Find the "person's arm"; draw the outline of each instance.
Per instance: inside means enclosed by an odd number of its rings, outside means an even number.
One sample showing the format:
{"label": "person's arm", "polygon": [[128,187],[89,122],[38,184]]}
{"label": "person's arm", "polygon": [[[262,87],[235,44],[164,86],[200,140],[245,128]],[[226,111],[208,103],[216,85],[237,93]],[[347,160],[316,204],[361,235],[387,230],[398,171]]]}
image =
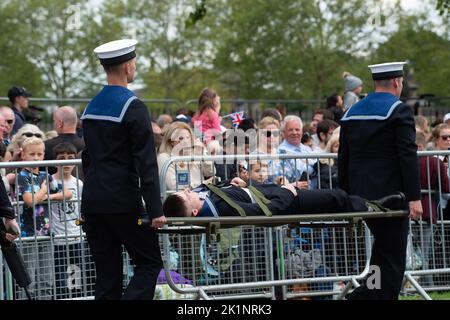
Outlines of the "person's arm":
{"label": "person's arm", "polygon": [[417,146],[415,143],[415,126],[412,109],[408,106],[404,104],[400,104],[396,109],[395,114],[396,146],[401,178],[403,182],[404,192],[408,201],[420,200],[420,182],[419,167],[417,153]]}
{"label": "person's arm", "polygon": [[73,195],[72,191],[67,189],[68,188],[64,188],[64,190],[59,192],[55,193],[49,195],[48,198],[50,201],[57,200],[69,200],[71,199]]}
{"label": "person's arm", "polygon": [[438,169],[440,172],[441,188],[441,192],[444,193],[450,193],[449,180],[447,174],[447,169],[443,162],[438,158],[437,157],[435,158],[438,164]]}
{"label": "person's arm", "polygon": [[[176,190],[176,176],[175,163],[172,163],[167,169],[165,181],[166,181],[166,186],[167,190]],[[165,153],[159,153],[157,157],[159,172],[162,173],[162,171],[161,171],[166,160],[171,158],[169,154]]]}
{"label": "person's arm", "polygon": [[42,202],[47,199],[47,188],[46,181],[44,181],[41,185],[40,189],[36,192],[33,195],[31,184],[30,187],[25,191],[24,191],[22,196],[23,200],[26,205],[26,206],[31,207]]}
{"label": "person's arm", "polygon": [[348,179],[349,175],[348,165],[349,159],[349,154],[348,145],[346,139],[346,133],[345,126],[341,126],[338,154],[338,184],[340,188],[349,193],[349,183]]}
{"label": "person's arm", "polygon": [[137,99],[132,102],[125,115],[124,120],[129,132],[132,155],[134,159],[140,179],[141,188],[141,192],[145,202],[148,216],[152,219],[152,227],[162,227],[165,221],[162,208],[158,169],[152,128],[147,108],[144,103]]}
{"label": "person's arm", "polygon": [[220,118],[217,112],[213,110],[208,110],[208,116],[211,126],[211,128],[216,130],[220,132],[221,131],[220,122]]}
{"label": "person's arm", "polygon": [[404,192],[406,197],[409,202],[409,209],[410,213],[409,217],[414,220],[418,220],[422,214],[423,210],[420,198],[420,177],[417,153],[417,146],[415,143],[415,126],[412,108],[404,104],[400,104],[395,112],[396,120],[396,139],[397,153],[400,164],[400,172],[403,182]]}

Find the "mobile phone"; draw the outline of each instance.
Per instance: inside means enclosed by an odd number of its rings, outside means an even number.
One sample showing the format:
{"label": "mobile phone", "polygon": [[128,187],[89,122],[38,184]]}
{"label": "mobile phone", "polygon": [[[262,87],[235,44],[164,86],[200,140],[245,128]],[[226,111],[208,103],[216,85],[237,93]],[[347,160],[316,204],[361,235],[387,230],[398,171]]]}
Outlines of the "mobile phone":
{"label": "mobile phone", "polygon": [[299,180],[300,181],[308,181],[308,178],[307,173],[308,172],[304,171],[301,176]]}

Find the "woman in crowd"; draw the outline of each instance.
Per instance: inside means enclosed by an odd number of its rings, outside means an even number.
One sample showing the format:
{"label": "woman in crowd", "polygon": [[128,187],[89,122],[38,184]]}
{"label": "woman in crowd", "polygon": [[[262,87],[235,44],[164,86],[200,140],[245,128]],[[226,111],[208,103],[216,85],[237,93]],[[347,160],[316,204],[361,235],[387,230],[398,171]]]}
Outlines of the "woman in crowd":
{"label": "woman in crowd", "polygon": [[[338,174],[337,159],[327,158],[325,159],[320,159],[316,164],[316,168],[317,174],[319,178],[319,182],[318,189],[333,189],[338,187]],[[336,128],[328,141],[324,153],[337,153],[339,148],[339,138],[340,134],[339,128]]]}
{"label": "woman in crowd", "polygon": [[[183,122],[177,121],[168,125],[164,133],[163,140],[160,146],[157,158],[159,170],[161,176],[164,163],[172,157],[186,155],[207,155],[206,149],[200,141],[195,141],[192,130],[189,125]],[[211,178],[214,174],[212,163],[205,161],[199,162],[188,161],[190,162],[177,162],[170,165],[166,175],[166,186],[168,190],[179,190],[188,187],[195,187],[203,183],[205,179]]]}

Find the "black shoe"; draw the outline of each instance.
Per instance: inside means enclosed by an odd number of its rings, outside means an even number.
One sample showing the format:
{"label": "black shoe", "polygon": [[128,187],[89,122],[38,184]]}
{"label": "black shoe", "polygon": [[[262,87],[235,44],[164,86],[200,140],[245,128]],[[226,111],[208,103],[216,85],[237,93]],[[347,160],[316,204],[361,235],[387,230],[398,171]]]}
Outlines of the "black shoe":
{"label": "black shoe", "polygon": [[405,195],[401,192],[397,192],[397,193],[390,195],[384,197],[376,200],[370,201],[373,203],[382,208],[385,208],[389,210],[399,210],[406,209],[407,204]]}

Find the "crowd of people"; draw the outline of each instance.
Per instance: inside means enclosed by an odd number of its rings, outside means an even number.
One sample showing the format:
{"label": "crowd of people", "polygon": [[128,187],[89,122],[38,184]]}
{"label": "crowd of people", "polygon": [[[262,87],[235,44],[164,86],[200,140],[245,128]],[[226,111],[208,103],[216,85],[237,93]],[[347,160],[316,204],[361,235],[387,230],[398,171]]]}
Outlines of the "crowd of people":
{"label": "crowd of people", "polygon": [[[315,110],[311,119],[302,119],[297,115],[285,115],[282,109],[268,108],[264,110],[261,119],[251,119],[248,115],[233,128],[225,126],[221,114],[220,96],[212,88],[206,88],[199,94],[197,111],[191,112],[184,108],[177,111],[175,115],[163,114],[149,123],[149,127],[137,133],[147,138],[147,130],[153,134],[151,145],[155,150],[157,168],[159,175],[165,177],[164,188],[169,192],[198,187],[202,184],[230,180],[237,177],[247,184],[257,183],[264,184],[294,185],[300,189],[335,189],[340,187],[338,159],[332,158],[323,159],[310,154],[340,153],[340,142],[345,141],[340,137],[342,121],[346,121],[345,112],[360,100],[363,83],[358,77],[344,73],[345,93],[343,97],[333,92],[326,100],[327,107]],[[80,234],[80,228],[74,223],[80,216],[79,200],[83,189],[83,171],[74,171],[74,166],[63,166],[46,170],[28,165],[15,171],[2,171],[3,183],[12,200],[24,201],[18,212],[18,228],[22,237],[54,235],[76,236]],[[0,135],[4,137],[0,143],[1,161],[30,161],[74,159],[83,157],[83,164],[92,164],[92,153],[83,152],[85,145],[76,110],[69,106],[59,107],[53,114],[53,131],[44,133],[36,124],[27,123],[24,113],[28,106],[30,94],[24,87],[15,86],[7,93],[12,105],[0,107]],[[434,122],[431,127],[424,116],[415,116],[416,144],[420,150],[449,150],[450,144],[450,114],[444,123]],[[433,189],[442,186],[440,191],[448,193],[448,158],[443,157],[431,159],[433,170],[425,172],[429,159],[420,162],[421,188]],[[30,247],[25,257],[33,278],[40,283],[40,298],[51,298],[52,280],[48,276],[53,272],[32,272],[52,265],[36,266],[37,254],[46,261],[52,260],[50,247]],[[194,155],[199,156],[232,154],[261,155],[273,155],[269,160],[193,161],[175,162],[166,167],[166,161],[177,156]],[[437,222],[437,199],[423,196],[424,219],[431,224]],[[298,155],[307,157],[277,158],[276,154]],[[86,120],[98,120],[100,116],[84,114]],[[104,67],[108,75],[114,74],[114,68]],[[139,142],[131,142],[134,149]],[[426,238],[431,241],[431,231]],[[132,70],[124,69],[126,74]],[[90,127],[87,134],[92,134]],[[62,284],[65,279],[58,279]]]}

